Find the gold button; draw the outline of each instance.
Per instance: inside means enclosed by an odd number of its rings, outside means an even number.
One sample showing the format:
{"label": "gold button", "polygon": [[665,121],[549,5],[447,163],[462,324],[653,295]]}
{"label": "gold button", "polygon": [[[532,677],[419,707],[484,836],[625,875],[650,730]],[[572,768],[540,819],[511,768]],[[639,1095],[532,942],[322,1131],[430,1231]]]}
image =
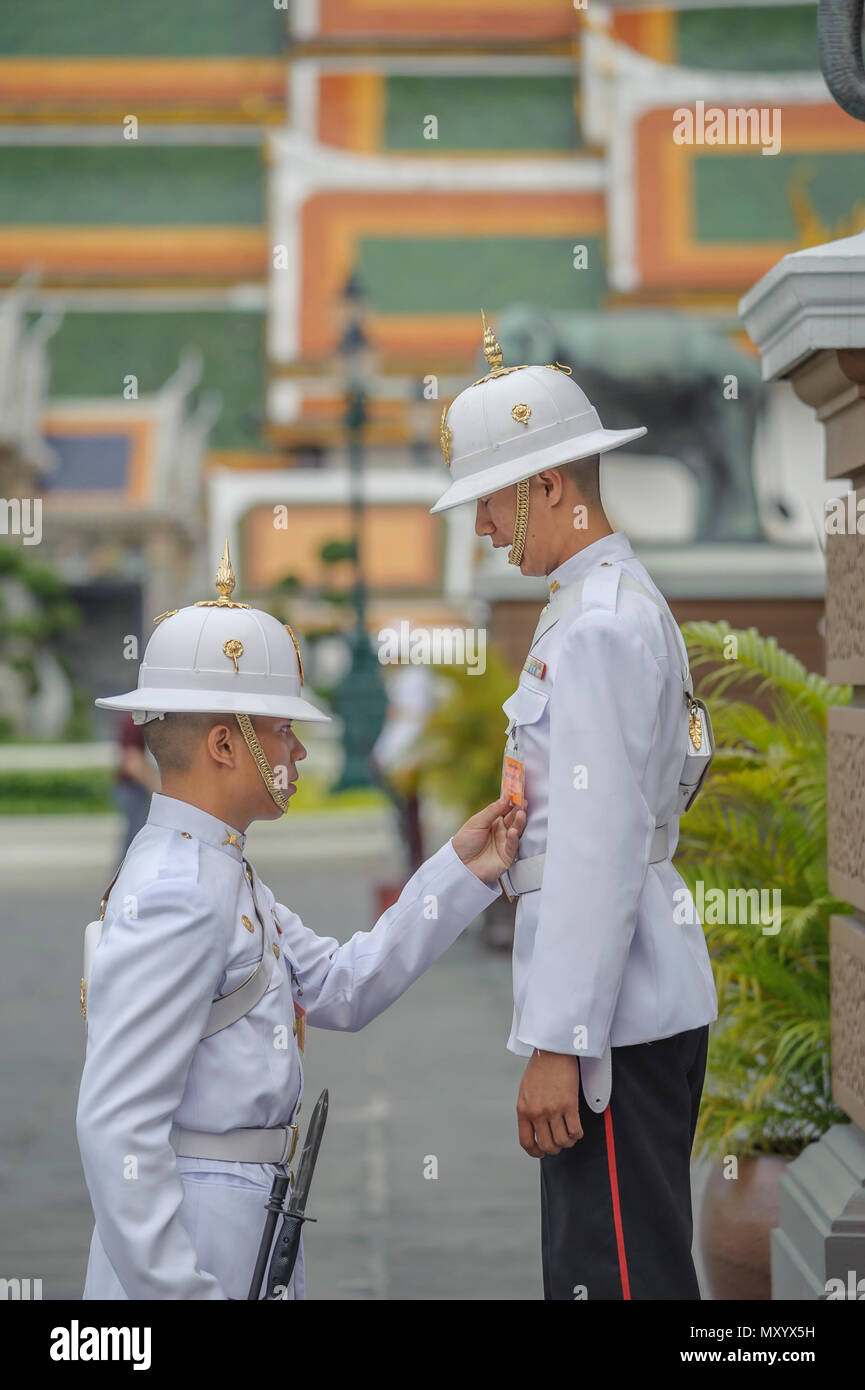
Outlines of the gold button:
{"label": "gold button", "polygon": [[242,920],[241,918],[243,924],[250,933],[254,932],[254,926],[250,919],[246,915],[242,915]]}
{"label": "gold button", "polygon": [[274,954],[277,959],[280,953],[278,945],[276,943],[272,943],[272,949]]}
{"label": "gold button", "polygon": [[551,593],[556,592],[560,586],[558,581],[553,580],[550,587]]}
{"label": "gold button", "polygon": [[191,839],[192,837],[190,833],[188,832],[181,832],[182,837],[184,838]]}

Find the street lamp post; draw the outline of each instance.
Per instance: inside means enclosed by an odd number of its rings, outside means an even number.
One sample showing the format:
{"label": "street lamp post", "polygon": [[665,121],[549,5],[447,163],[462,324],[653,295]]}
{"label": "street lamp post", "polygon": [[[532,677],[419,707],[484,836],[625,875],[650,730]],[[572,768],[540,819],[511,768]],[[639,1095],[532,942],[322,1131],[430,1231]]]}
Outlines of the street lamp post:
{"label": "street lamp post", "polygon": [[362,537],[364,506],[363,484],[364,466],[364,428],[367,418],[367,395],[372,362],[371,345],[362,325],[363,297],[356,277],[352,274],[344,290],[343,301],[346,308],[346,323],[339,347],[346,377],[346,424],[349,460],[352,543],[354,570],[353,596],[354,624],[348,639],[351,653],[350,667],[334,698],[334,707],[343,722],[344,767],[333,791],[376,785],[369,764],[369,756],[383,725],[387,701],[378,660],[372,649],[366,627],[366,589],[363,565]]}

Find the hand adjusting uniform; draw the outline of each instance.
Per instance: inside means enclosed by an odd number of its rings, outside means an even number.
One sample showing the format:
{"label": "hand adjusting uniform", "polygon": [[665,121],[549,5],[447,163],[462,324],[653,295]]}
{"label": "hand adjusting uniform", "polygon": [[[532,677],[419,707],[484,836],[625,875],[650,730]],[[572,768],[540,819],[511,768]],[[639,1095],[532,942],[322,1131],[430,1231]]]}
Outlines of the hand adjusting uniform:
{"label": "hand adjusting uniform", "polygon": [[[371,931],[359,931],[345,944],[315,934],[263,884],[244,856],[245,836],[192,804],[155,794],[147,826],[137,835],[104,904],[104,918],[81,991],[89,1032],[77,1114],[79,1146],[96,1219],[84,1295],[86,1299],[245,1299],[258,1249],[272,1178],[291,1158],[303,1085],[299,1045],[304,1020],[316,1026],[355,1032],[390,1005],[497,895],[464,866],[449,842],[422,866]],[[229,602],[233,582],[225,553],[221,602],[189,607],[164,619],[148,644],[136,691],[97,704],[136,711],[140,721],[174,710],[249,713],[304,720],[328,718],[300,696],[302,669],[293,635],[268,614]],[[281,794],[259,744],[259,767],[275,801]],[[295,1269],[290,1297],[305,1297],[302,1254]],[[428,916],[429,894],[437,899],[437,918]]]}
{"label": "hand adjusting uniform", "polygon": [[[717,999],[707,947],[691,896],[671,861],[678,841],[678,817],[695,796],[711,758],[711,725],[704,705],[694,699],[685,646],[668,606],[620,531],[578,550],[548,575],[551,600],[541,615],[516,691],[505,703],[508,753],[524,770],[527,822],[517,859],[501,882],[509,897],[518,899],[513,961],[514,1013],[508,1048],[528,1058],[535,1048],[579,1057],[584,1137],[571,1149],[542,1159],[542,1244],[547,1298],[698,1298],[691,1254],[689,1160],[703,1080],[708,1024],[717,1017]],[[434,512],[518,483],[512,563],[520,564],[528,524],[528,477],[567,461],[605,452],[646,432],[605,430],[587,397],[559,365],[502,368],[499,346],[486,328],[485,351],[493,370],[456,399],[441,421],[453,480]]]}

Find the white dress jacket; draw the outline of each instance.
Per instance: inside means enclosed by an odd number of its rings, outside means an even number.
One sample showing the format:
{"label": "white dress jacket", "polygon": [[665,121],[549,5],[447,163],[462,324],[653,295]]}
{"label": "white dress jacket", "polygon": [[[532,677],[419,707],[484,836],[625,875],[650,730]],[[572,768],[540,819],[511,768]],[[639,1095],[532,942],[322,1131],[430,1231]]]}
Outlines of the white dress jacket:
{"label": "white dress jacket", "polygon": [[[387,1008],[498,894],[465,867],[449,841],[421,867],[370,931],[358,931],[345,945],[312,932],[255,877],[256,895],[275,962],[267,992],[247,1015],[202,1041],[212,1000],[242,983],[262,958],[262,937],[243,863],[244,836],[198,808],[170,797],[154,794],[148,823],[135,839],[108,901],[88,991],[88,1038],[77,1111],[78,1140],[95,1219],[84,1297],[88,1299],[246,1299],[265,1219],[264,1205],[277,1169],[274,1165],[178,1158],[169,1140],[171,1126],[217,1134],[238,1128],[268,1128],[295,1122],[302,1092],[302,1067],[294,1031],[295,999],[315,1027],[355,1032]],[[305,1296],[302,1256],[296,1268],[290,1297]]]}
{"label": "white dress jacket", "polygon": [[[623,570],[651,591],[666,609],[665,600],[619,531],[570,557],[548,577],[562,588],[584,579],[582,598],[533,643],[532,652],[545,666],[541,675],[523,670],[517,690],[503,705],[512,731],[508,742],[525,764],[527,821],[517,858],[546,852],[541,888],[519,896],[513,961],[514,1013],[508,1048],[524,1057],[537,1048],[579,1056],[587,1098],[587,1080],[609,1067],[609,1047],[651,1042],[717,1019],[717,997],[704,935],[690,894],[671,860],[678,840],[677,791],[686,742],[680,652],[688,659],[681,635],[650,599],[618,584]],[[668,859],[648,863],[655,827],[668,824]]]}

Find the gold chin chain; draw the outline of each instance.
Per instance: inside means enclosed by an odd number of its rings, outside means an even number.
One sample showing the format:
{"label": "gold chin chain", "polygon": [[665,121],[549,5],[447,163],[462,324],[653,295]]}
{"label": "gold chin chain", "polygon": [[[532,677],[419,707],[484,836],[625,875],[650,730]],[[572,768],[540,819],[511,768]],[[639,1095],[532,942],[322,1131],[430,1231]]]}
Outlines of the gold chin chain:
{"label": "gold chin chain", "polygon": [[282,812],[287,812],[289,800],[276,785],[272,770],[255,732],[249,715],[238,712],[235,716],[244,739],[251,754],[255,761],[261,776],[273,801]]}
{"label": "gold chin chain", "polygon": [[522,559],[526,537],[529,511],[530,484],[528,480],[522,480],[517,485],[517,491],[513,540],[508,556],[509,564],[520,565]]}

